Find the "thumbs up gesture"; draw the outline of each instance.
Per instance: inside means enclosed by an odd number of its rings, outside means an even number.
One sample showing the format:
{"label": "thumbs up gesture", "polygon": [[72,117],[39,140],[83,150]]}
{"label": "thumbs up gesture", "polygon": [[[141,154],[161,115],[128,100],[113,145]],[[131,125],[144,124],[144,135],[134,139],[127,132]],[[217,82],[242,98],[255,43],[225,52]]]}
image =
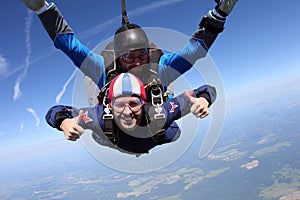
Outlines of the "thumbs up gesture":
{"label": "thumbs up gesture", "polygon": [[185,94],[185,96],[192,105],[190,111],[198,118],[204,118],[209,114],[209,110],[208,107],[209,103],[205,98],[201,97],[197,98],[192,96],[191,95],[187,90],[184,94]]}
{"label": "thumbs up gesture", "polygon": [[62,129],[67,140],[75,141],[80,138],[80,137],[83,133],[84,132],[83,128],[79,125],[80,120],[82,119],[83,115],[84,114],[82,110],[80,110],[79,115],[73,118],[68,118],[62,121],[60,128]]}

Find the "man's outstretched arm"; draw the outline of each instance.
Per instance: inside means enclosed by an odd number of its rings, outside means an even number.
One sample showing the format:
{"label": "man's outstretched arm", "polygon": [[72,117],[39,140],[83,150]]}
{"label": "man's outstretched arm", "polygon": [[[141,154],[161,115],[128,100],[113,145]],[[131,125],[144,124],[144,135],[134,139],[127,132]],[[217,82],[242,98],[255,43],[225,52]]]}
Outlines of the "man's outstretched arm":
{"label": "man's outstretched arm", "polygon": [[209,11],[202,19],[199,25],[199,29],[193,34],[193,38],[198,40],[203,41],[204,44],[207,50],[209,49],[217,37],[219,33],[221,33],[224,29],[226,18],[232,11],[235,5],[238,0],[214,0],[217,4],[215,8]]}
{"label": "man's outstretched arm", "polygon": [[166,120],[164,128],[166,128],[175,120],[179,119],[188,114],[192,112],[196,117],[201,118],[205,118],[209,113],[209,107],[212,105],[216,98],[216,92],[215,88],[209,85],[204,85],[200,87],[187,93],[188,92],[181,94],[176,97],[169,100],[163,104],[164,112],[166,116]]}
{"label": "man's outstretched arm", "polygon": [[55,47],[60,50],[71,59],[76,66],[87,76],[92,79],[95,84],[101,89],[105,83],[106,78],[105,69],[104,59],[101,55],[94,53],[87,47],[78,40],[75,34],[59,10],[54,3],[48,3],[44,0],[22,0],[28,8],[36,12],[44,28],[53,42]]}

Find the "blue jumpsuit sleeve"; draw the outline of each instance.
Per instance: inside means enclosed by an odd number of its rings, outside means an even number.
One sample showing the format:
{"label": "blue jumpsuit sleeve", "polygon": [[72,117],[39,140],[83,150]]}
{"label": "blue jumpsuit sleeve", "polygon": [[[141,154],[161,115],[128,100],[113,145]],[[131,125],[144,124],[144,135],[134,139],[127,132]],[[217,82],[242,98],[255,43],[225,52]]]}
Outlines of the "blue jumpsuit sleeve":
{"label": "blue jumpsuit sleeve", "polygon": [[[57,129],[61,131],[60,126],[63,120],[67,118],[72,118],[77,117],[79,113],[79,109],[76,108],[71,106],[59,105],[57,105],[50,108],[45,117],[46,120],[48,124],[52,127]],[[96,132],[102,132],[103,121],[101,117],[103,113],[103,109],[100,108],[100,106],[97,106],[93,107],[81,108],[80,110],[83,110],[84,114],[82,118],[79,123],[79,125],[83,127],[83,129],[88,129],[92,130]]]}
{"label": "blue jumpsuit sleeve", "polygon": [[[169,100],[163,104],[163,109],[166,116],[166,120],[164,126],[165,130],[166,129],[172,124],[172,122],[181,118],[190,113],[191,104],[188,100],[184,95],[185,94],[181,94],[176,97]],[[211,104],[215,101],[216,97],[216,91],[214,87],[209,85],[204,85],[194,90],[192,96],[199,97],[205,94],[203,97],[207,99]]]}
{"label": "blue jumpsuit sleeve", "polygon": [[103,56],[100,55],[93,52],[79,41],[73,33],[68,33],[70,34],[62,34],[57,36],[54,42],[55,47],[59,49],[65,53],[73,62],[84,74],[92,79],[94,83],[98,85],[99,88],[102,88],[104,86],[106,79],[104,60]]}
{"label": "blue jumpsuit sleeve", "polygon": [[180,136],[181,135],[181,131],[177,123],[173,122],[174,123],[171,123],[169,127],[165,130],[165,143],[168,143],[176,141]]}
{"label": "blue jumpsuit sleeve", "polygon": [[215,102],[217,95],[217,93],[215,87],[214,87],[210,85],[204,85],[200,87],[196,89],[195,89],[192,95],[193,95],[198,98],[200,97],[204,97],[209,103],[209,107],[210,106]]}
{"label": "blue jumpsuit sleeve", "polygon": [[71,106],[57,105],[52,107],[51,107],[46,114],[45,118],[47,123],[52,127],[57,129],[60,130],[60,125],[63,120],[67,118],[72,118],[78,115],[78,110],[75,108]]}
{"label": "blue jumpsuit sleeve", "polygon": [[72,29],[68,24],[62,15],[57,7],[53,4],[48,10],[40,14],[39,17],[45,29],[50,37],[54,41],[54,46],[64,52],[73,62],[86,76],[90,77],[99,88],[102,88],[106,81],[106,77],[104,59],[101,55],[93,52],[79,41],[76,37]]}
{"label": "blue jumpsuit sleeve", "polygon": [[207,52],[207,50],[203,42],[203,41],[192,38],[190,38],[185,46],[173,53],[167,53],[162,55],[159,61],[158,70],[159,77],[163,84],[167,86],[177,78],[189,70],[194,65],[197,60],[206,56]]}
{"label": "blue jumpsuit sleeve", "polygon": [[206,56],[207,52],[217,37],[224,29],[225,20],[216,19],[211,13],[211,9],[206,15],[204,15],[199,24],[199,28],[197,29],[184,47],[173,53],[165,54],[160,59],[158,68],[159,78],[161,79],[165,86],[167,86],[182,74],[186,72],[194,65],[197,60],[202,58]]}
{"label": "blue jumpsuit sleeve", "polygon": [[188,114],[190,111],[191,104],[189,102],[184,96],[184,94],[181,94],[176,97],[171,99],[170,99],[166,102],[164,102],[163,107],[165,109],[163,109],[166,116],[166,120],[164,126],[165,130],[166,129],[170,126],[172,122],[181,118]]}

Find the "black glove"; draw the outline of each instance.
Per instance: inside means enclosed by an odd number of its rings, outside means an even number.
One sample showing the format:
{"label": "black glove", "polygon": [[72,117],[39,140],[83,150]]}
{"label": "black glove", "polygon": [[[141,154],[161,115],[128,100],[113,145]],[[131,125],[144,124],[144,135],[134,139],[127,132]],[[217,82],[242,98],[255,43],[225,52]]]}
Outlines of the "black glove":
{"label": "black glove", "polygon": [[45,0],[22,0],[27,7],[34,11],[37,11],[41,8],[46,4]]}
{"label": "black glove", "polygon": [[233,10],[234,6],[238,0],[215,0],[215,2],[219,5],[217,5],[215,10],[222,16],[225,17],[229,15],[232,10]]}

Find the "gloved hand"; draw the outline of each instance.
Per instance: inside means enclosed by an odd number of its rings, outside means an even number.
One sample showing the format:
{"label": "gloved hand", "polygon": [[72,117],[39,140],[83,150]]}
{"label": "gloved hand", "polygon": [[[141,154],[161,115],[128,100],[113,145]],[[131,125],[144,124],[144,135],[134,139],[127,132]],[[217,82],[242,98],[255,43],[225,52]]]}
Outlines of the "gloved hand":
{"label": "gloved hand", "polygon": [[238,0],[215,0],[215,1],[218,5],[216,6],[216,10],[218,13],[224,17],[228,16],[231,11],[232,11],[234,6]]}
{"label": "gloved hand", "polygon": [[46,4],[45,0],[22,0],[27,7],[34,11],[37,11],[41,8]]}

